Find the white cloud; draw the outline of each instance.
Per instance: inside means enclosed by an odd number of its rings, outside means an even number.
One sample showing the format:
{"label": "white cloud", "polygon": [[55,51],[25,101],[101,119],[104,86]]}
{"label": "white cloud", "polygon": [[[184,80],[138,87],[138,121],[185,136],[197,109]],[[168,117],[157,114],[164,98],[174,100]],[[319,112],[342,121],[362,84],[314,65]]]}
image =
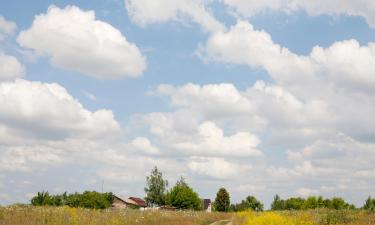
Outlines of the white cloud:
{"label": "white cloud", "polygon": [[92,112],[86,109],[61,86],[55,83],[45,83],[35,82],[18,79],[13,82],[6,82],[0,83],[0,105],[3,105],[0,109],[0,126],[5,127],[6,131],[11,134],[16,136],[33,137],[42,137],[48,139],[75,137],[102,137],[113,133],[119,131],[119,126],[110,110],[102,109]]}
{"label": "white cloud", "polygon": [[375,69],[375,43],[370,43],[366,46],[360,46],[356,40],[352,40],[337,42],[328,48],[323,48],[319,46],[314,47],[310,55],[306,56],[298,55],[281,46],[273,42],[270,35],[264,31],[255,30],[252,25],[244,21],[239,21],[236,25],[231,27],[229,31],[215,33],[208,39],[207,43],[199,48],[198,53],[204,60],[247,65],[251,67],[260,67],[265,69],[274,80],[281,84],[293,85],[310,82],[310,87],[322,81],[326,81],[338,87],[352,87],[356,85],[371,87],[375,87],[375,79],[371,72]]}
{"label": "white cloud", "polygon": [[16,40],[22,47],[34,50],[37,54],[48,56],[52,64],[58,67],[69,70],[77,71],[89,76],[99,79],[117,79],[125,77],[136,77],[141,75],[146,67],[146,63],[145,58],[135,44],[128,42],[121,32],[109,24],[100,20],[96,20],[94,11],[84,11],[75,6],[68,6],[63,9],[54,6],[50,6],[46,14],[41,14],[36,16],[31,27],[21,32]]}
{"label": "white cloud", "polygon": [[0,162],[0,171],[19,171],[26,172],[31,171],[37,168],[44,169],[49,166],[55,166],[59,164],[63,161],[62,155],[62,151],[59,149],[55,149],[49,148],[45,146],[16,146],[3,149],[0,152],[1,157]]}
{"label": "white cloud", "polygon": [[189,169],[194,173],[195,173],[202,176],[206,176],[217,179],[232,179],[236,178],[239,174],[243,173],[251,168],[252,167],[248,166],[239,165],[235,163],[229,162],[222,158],[218,158],[214,157],[215,158],[193,158],[188,164]]}
{"label": "white cloud", "polygon": [[367,23],[374,28],[375,26],[375,18],[374,14],[375,10],[375,3],[371,0],[362,0],[358,1],[346,0],[255,0],[251,1],[245,0],[224,0],[225,4],[232,8],[238,14],[245,17],[255,16],[255,14],[269,10],[273,10],[282,11],[287,13],[291,13],[302,9],[312,16],[324,15],[337,16],[343,15],[352,16],[360,16],[366,19]]}
{"label": "white cloud", "polygon": [[245,21],[239,21],[236,25],[231,27],[227,32],[218,32],[211,35],[205,45],[201,46],[198,50],[198,54],[207,62],[214,61],[228,63],[243,64],[248,65],[251,67],[262,67],[276,80],[286,82],[290,82],[297,79],[309,79],[314,70],[312,62],[307,57],[301,56],[301,57],[274,43],[270,35],[264,31],[256,31],[251,24]]}
{"label": "white cloud", "polygon": [[134,139],[133,139],[130,144],[130,147],[145,153],[153,155],[161,153],[160,152],[160,151],[157,147],[152,145],[152,144],[147,138],[143,137],[138,137]]}
{"label": "white cloud", "polygon": [[156,92],[161,95],[170,97],[171,104],[176,107],[190,108],[193,110],[205,113],[207,118],[226,116],[233,114],[245,114],[251,112],[253,108],[251,104],[236,88],[233,84],[226,83],[218,84],[212,84],[200,86],[198,85],[190,83],[180,87],[174,87],[170,85],[159,85]]}
{"label": "white cloud", "polygon": [[319,193],[318,190],[306,188],[301,188],[297,189],[296,193],[301,196],[306,197],[313,195],[315,195]]}
{"label": "white cloud", "polygon": [[136,23],[142,26],[149,24],[162,22],[183,20],[183,17],[187,17],[196,23],[200,24],[206,31],[212,32],[225,29],[224,25],[217,21],[212,14],[206,7],[203,0],[156,0],[152,1],[146,0],[125,0],[126,8],[131,19]]}
{"label": "white cloud", "polygon": [[17,29],[17,24],[14,22],[6,20],[1,14],[0,17],[0,41],[2,37],[3,36],[7,35],[11,35],[15,34],[15,33]]}
{"label": "white cloud", "polygon": [[198,128],[197,133],[195,138],[188,141],[177,141],[171,145],[176,149],[194,155],[219,156],[258,156],[262,155],[261,151],[256,148],[259,145],[260,141],[256,136],[246,132],[239,132],[234,134],[230,136],[224,136],[223,130],[221,128],[217,127],[215,123],[211,122],[205,122],[200,124]]}
{"label": "white cloud", "polygon": [[13,80],[20,77],[24,76],[25,70],[24,66],[14,57],[0,52],[0,82],[2,81],[6,81]]}

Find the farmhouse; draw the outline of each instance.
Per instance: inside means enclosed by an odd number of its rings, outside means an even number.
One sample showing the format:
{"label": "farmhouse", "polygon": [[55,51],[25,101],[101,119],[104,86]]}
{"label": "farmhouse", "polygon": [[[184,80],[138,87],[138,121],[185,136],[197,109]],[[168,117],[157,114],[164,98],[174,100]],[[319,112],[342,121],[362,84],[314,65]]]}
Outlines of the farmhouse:
{"label": "farmhouse", "polygon": [[128,199],[124,199],[114,195],[114,199],[112,205],[112,207],[122,209],[120,208],[139,207],[140,209],[144,209],[147,207],[147,203],[142,199],[137,197],[129,197]]}

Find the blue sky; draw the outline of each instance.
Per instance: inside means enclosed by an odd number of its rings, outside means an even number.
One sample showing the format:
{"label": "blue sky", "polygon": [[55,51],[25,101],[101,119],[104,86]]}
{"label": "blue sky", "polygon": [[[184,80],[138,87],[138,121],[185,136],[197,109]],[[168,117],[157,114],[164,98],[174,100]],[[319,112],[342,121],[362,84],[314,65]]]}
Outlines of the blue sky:
{"label": "blue sky", "polygon": [[371,0],[358,3],[348,0],[341,5],[337,0],[325,1],[249,1],[161,0],[155,1],[139,0],[108,0],[104,1],[5,1],[0,3],[0,99],[1,105],[0,113],[0,205],[27,201],[36,191],[47,190],[53,192],[101,189],[101,182],[105,181],[105,189],[123,196],[134,195],[143,196],[145,177],[154,165],[158,166],[173,184],[182,174],[202,197],[213,197],[221,185],[228,188],[235,202],[249,195],[255,195],[268,205],[274,194],[279,193],[282,197],[316,195],[329,197],[339,195],[360,206],[373,191],[375,168],[371,163],[375,158],[375,126],[371,116],[375,111],[374,93],[375,49],[374,44],[375,8]]}

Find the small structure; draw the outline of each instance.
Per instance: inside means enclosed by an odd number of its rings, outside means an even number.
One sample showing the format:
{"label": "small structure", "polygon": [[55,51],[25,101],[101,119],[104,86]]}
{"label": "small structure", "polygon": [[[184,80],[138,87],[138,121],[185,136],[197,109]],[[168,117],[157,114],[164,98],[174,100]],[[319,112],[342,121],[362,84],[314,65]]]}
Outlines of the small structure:
{"label": "small structure", "polygon": [[147,207],[147,203],[142,199],[137,197],[130,197],[125,201],[128,203],[139,207],[144,209],[145,208]]}
{"label": "small structure", "polygon": [[112,202],[112,207],[121,209],[128,208],[139,208],[142,210],[143,210],[147,207],[147,203],[142,199],[137,197],[129,197],[129,198],[124,200],[124,199],[114,195],[113,204]]}
{"label": "small structure", "polygon": [[115,195],[114,194],[113,204],[112,202],[112,207],[121,209],[126,208],[128,207],[128,203],[126,201],[119,197]]}
{"label": "small structure", "polygon": [[212,210],[212,203],[210,199],[203,199],[203,210],[207,212],[211,212]]}

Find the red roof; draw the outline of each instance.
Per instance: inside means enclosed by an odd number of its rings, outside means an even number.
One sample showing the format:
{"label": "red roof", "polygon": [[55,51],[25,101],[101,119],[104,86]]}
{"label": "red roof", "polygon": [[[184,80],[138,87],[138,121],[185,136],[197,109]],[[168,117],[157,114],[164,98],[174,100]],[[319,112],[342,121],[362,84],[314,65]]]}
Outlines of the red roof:
{"label": "red roof", "polygon": [[147,207],[147,204],[143,199],[135,197],[129,197],[129,199],[130,199],[137,203],[138,206],[143,207]]}

